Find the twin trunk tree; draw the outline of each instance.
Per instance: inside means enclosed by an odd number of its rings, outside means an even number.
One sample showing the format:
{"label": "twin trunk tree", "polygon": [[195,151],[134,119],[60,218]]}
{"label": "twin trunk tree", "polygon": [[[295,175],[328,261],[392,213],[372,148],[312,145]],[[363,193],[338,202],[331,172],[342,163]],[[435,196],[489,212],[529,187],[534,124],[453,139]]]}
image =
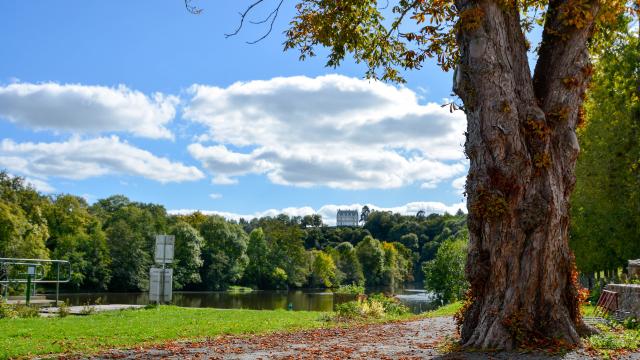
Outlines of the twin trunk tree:
{"label": "twin trunk tree", "polygon": [[[584,327],[580,317],[572,254],[568,245],[569,217],[569,198],[575,183],[574,170],[579,148],[575,129],[582,115],[581,106],[592,68],[589,63],[588,46],[601,0],[397,0],[392,8],[396,18],[390,26],[376,0],[298,0],[294,19],[290,24],[284,49],[300,49],[301,59],[315,55],[314,46],[330,47],[327,65],[337,67],[349,52],[356,61],[368,64],[367,75],[376,77],[378,69],[384,69],[383,80],[399,80],[398,66],[417,70],[428,57],[436,57],[444,70],[455,64],[454,91],[463,101],[468,123],[465,151],[471,163],[466,186],[469,215],[470,244],[466,272],[471,285],[470,300],[464,308],[461,335],[465,347],[510,349],[529,339],[558,337],[570,345],[580,344],[578,330]],[[527,56],[527,41],[523,32],[520,12],[532,7],[546,8],[542,41],[534,74],[529,67]],[[400,33],[399,26],[409,18],[416,21],[420,30],[415,33]],[[255,0],[241,16],[240,26],[231,36],[239,32],[246,15],[264,0]],[[625,4],[619,0],[606,0],[608,8]],[[272,25],[282,2],[267,19]]]}
{"label": "twin trunk tree", "polygon": [[[454,81],[454,91],[464,102],[468,123],[465,151],[471,162],[466,187],[469,214],[468,223],[470,233],[469,254],[466,268],[472,302],[465,308],[461,334],[463,344],[469,347],[511,349],[527,339],[557,337],[572,345],[581,343],[578,331],[583,325],[580,318],[576,287],[573,278],[573,256],[568,244],[570,215],[569,198],[575,183],[574,170],[579,148],[575,130],[581,116],[581,106],[591,71],[588,53],[588,40],[591,35],[599,3],[592,1],[580,27],[566,25],[566,13],[560,11],[567,1],[553,0],[549,2],[538,60],[532,76],[527,57],[527,43],[521,28],[517,9],[501,6],[495,1],[457,0],[455,4],[461,15],[462,24],[457,35],[460,58]],[[483,20],[465,25],[465,14],[472,13]]]}

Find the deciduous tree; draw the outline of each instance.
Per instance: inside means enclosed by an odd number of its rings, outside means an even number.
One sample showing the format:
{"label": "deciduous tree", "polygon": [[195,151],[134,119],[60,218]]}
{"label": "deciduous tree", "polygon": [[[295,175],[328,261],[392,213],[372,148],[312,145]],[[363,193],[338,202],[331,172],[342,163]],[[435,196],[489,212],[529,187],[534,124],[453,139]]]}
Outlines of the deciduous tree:
{"label": "deciduous tree", "polygon": [[[625,7],[625,0],[553,0],[549,1],[481,0],[397,0],[386,10],[376,1],[300,0],[296,6],[296,15],[287,34],[286,49],[299,49],[301,59],[315,55],[318,47],[329,48],[327,66],[338,67],[349,53],[355,61],[367,64],[367,76],[401,82],[400,68],[419,69],[432,56],[444,70],[454,70],[453,89],[463,102],[461,107],[467,116],[465,152],[471,162],[466,184],[470,236],[467,275],[471,285],[471,305],[465,308],[461,337],[465,346],[510,349],[518,345],[516,334],[541,335],[562,339],[569,344],[580,344],[578,330],[582,328],[575,285],[572,280],[574,261],[568,245],[569,215],[569,198],[575,182],[574,167],[579,150],[576,129],[586,88],[592,73],[588,49],[593,35],[615,20]],[[529,68],[527,32],[537,20],[543,30],[534,72]],[[516,316],[521,327],[516,331],[506,325]],[[386,230],[380,223],[370,231],[375,236]]]}

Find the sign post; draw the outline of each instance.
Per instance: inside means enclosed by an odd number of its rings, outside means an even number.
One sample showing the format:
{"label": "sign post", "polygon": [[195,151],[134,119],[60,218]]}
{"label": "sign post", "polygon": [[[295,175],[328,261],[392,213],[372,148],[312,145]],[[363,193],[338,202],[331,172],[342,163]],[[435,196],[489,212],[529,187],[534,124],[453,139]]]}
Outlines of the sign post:
{"label": "sign post", "polygon": [[26,297],[25,295],[26,301],[26,305],[28,306],[30,305],[31,291],[31,281],[32,279],[35,275],[36,271],[35,266],[29,265],[27,268],[27,274],[26,293]]}
{"label": "sign post", "polygon": [[159,303],[168,302],[172,300],[172,281],[173,269],[166,269],[166,264],[173,262],[174,255],[175,239],[174,235],[156,235],[156,244],[154,258],[156,263],[162,266],[161,268],[153,267],[150,270],[150,287],[149,300]]}

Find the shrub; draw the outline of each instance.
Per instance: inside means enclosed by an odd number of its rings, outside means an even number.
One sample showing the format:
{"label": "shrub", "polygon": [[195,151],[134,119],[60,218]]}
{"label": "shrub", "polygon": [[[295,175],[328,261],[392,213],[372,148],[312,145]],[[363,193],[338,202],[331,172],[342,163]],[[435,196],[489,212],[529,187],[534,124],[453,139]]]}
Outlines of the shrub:
{"label": "shrub", "polygon": [[361,304],[362,311],[366,316],[374,318],[381,318],[385,316],[385,310],[383,305],[381,302],[374,300],[370,300],[366,301],[363,301]]}
{"label": "shrub", "polygon": [[67,303],[64,301],[60,303],[58,307],[58,316],[61,318],[67,317],[70,313],[69,307]]}
{"label": "shrub", "polygon": [[348,301],[350,302],[343,303],[336,306],[336,317],[339,319],[355,319],[363,317],[364,313],[361,307],[361,303],[358,301]]}
{"label": "shrub", "polygon": [[598,301],[605,283],[602,281],[597,281],[593,287],[590,291],[590,295],[588,299],[589,300],[591,304],[595,305]]}
{"label": "shrub", "polygon": [[95,308],[95,307],[90,305],[89,302],[87,302],[80,311],[80,314],[83,315],[90,315],[94,313],[96,309]]}
{"label": "shrub", "polygon": [[364,296],[359,296],[358,300],[347,302],[336,306],[336,313],[335,320],[350,320],[368,318],[382,318],[386,316],[397,316],[409,313],[409,309],[401,303],[398,299],[381,294],[377,294],[368,298]]}
{"label": "shrub", "polygon": [[346,295],[359,295],[364,294],[365,289],[364,286],[359,285],[355,284],[350,284],[352,285],[341,285],[335,290],[334,291],[335,294]]}
{"label": "shrub", "polygon": [[375,294],[370,297],[370,301],[376,301],[382,304],[385,313],[392,316],[396,316],[405,315],[410,312],[409,308],[400,302],[396,297],[386,296],[382,294]]}
{"label": "shrub", "polygon": [[37,307],[24,305],[18,305],[14,308],[16,312],[18,317],[23,318],[32,318],[39,317],[39,311]]}
{"label": "shrub", "polygon": [[5,300],[0,297],[0,319],[5,318],[13,318],[17,317],[17,314],[13,307],[7,304]]}
{"label": "shrub", "polygon": [[634,317],[630,317],[622,321],[621,324],[625,329],[634,330],[636,330],[640,328],[640,325],[638,319]]}

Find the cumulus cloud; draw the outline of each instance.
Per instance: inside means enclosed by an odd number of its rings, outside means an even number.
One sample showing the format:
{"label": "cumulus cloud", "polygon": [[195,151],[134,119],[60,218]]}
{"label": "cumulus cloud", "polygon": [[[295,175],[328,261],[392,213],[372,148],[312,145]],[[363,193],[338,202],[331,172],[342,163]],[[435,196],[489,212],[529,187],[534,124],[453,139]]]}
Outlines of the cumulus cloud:
{"label": "cumulus cloud", "polygon": [[75,136],[66,142],[38,143],[29,142],[17,143],[12,140],[6,139],[0,142],[0,166],[24,175],[45,179],[50,176],[77,180],[109,174],[121,174],[139,176],[154,180],[162,183],[190,181],[203,178],[204,174],[197,168],[193,166],[187,166],[179,162],[173,162],[166,158],[158,157],[147,151],[133,146],[121,140],[115,136],[83,140]]}
{"label": "cumulus cloud", "polygon": [[114,88],[102,86],[88,86],[84,85],[48,83],[36,84],[19,82],[0,87],[0,118],[4,118],[14,123],[38,130],[43,129],[77,134],[109,132],[126,132],[137,136],[157,139],[162,138],[172,139],[173,135],[165,126],[175,118],[175,108],[179,101],[177,97],[155,93],[149,96],[121,85]]}
{"label": "cumulus cloud", "polygon": [[210,198],[214,200],[220,199],[224,196],[222,194],[216,193],[211,193],[209,196]]}
{"label": "cumulus cloud", "polygon": [[[265,174],[273,183],[306,187],[318,185],[346,189],[395,188],[415,183],[427,188],[434,188],[440,181],[459,175],[465,170],[461,145],[464,141],[465,115],[461,112],[450,113],[436,104],[420,104],[416,93],[407,88],[337,75],[328,75],[315,78],[301,77],[275,78],[270,80],[236,83],[226,88],[197,85],[190,87],[192,97],[184,113],[183,118],[205,125],[209,131],[197,137],[198,142],[189,146],[190,154],[214,175],[213,182],[217,184],[234,183],[238,177],[250,174]],[[207,141],[218,143],[212,146],[202,145]]]}
{"label": "cumulus cloud", "polygon": [[[292,216],[302,216],[316,214],[321,215],[324,223],[333,226],[336,222],[336,214],[338,209],[357,209],[359,212],[365,204],[344,204],[340,205],[330,204],[325,205],[317,209],[308,206],[300,207],[289,207],[281,209],[270,209],[249,214],[241,214],[230,212],[211,210],[184,209],[170,210],[169,213],[176,215],[183,215],[192,213],[198,211],[206,215],[218,215],[230,220],[238,220],[241,218],[248,220],[261,217],[270,216],[275,216],[283,213]],[[460,210],[466,213],[466,203],[463,202],[455,204],[449,205],[439,202],[413,202],[394,207],[380,207],[373,204],[366,204],[371,210],[384,211],[389,211],[406,215],[415,215],[419,210],[424,210],[427,215],[433,213],[442,214],[446,212],[453,214]]]}

